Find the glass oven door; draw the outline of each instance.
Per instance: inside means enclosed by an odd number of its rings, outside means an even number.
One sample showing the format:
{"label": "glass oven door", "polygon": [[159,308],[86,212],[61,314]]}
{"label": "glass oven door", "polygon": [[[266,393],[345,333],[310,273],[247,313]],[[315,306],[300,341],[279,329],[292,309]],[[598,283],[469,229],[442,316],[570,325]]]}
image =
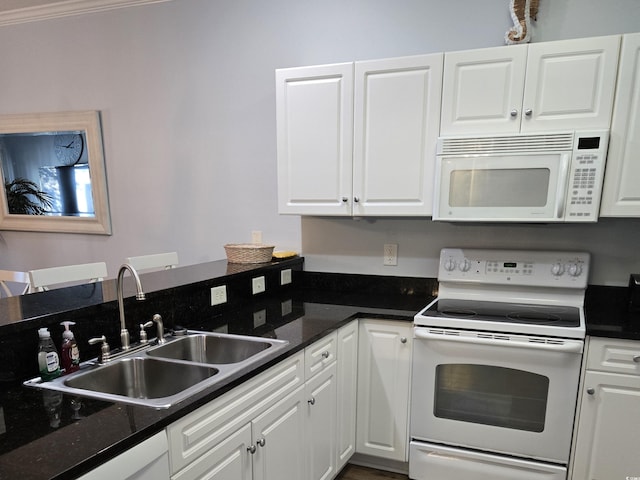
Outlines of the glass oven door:
{"label": "glass oven door", "polygon": [[578,387],[583,341],[535,338],[520,335],[498,334],[414,327],[414,357],[413,362],[411,432],[414,439],[449,444],[566,464],[568,460]]}

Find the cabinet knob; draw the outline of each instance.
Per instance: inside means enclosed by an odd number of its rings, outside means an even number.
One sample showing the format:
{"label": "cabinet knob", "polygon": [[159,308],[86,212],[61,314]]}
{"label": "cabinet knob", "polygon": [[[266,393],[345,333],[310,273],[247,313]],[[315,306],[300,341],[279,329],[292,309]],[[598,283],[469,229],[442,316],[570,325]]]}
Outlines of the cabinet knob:
{"label": "cabinet knob", "polygon": [[247,447],[247,451],[252,454],[255,454],[257,449],[255,445],[249,445],[251,446]]}
{"label": "cabinet knob", "polygon": [[525,115],[525,116],[530,117],[532,116],[532,109],[527,109],[524,111]]}
{"label": "cabinet knob", "polygon": [[640,363],[640,355],[634,355],[633,358],[633,362],[638,363]]}
{"label": "cabinet knob", "polygon": [[257,442],[256,442],[258,446],[263,447],[264,447],[266,443],[266,439],[263,437],[259,439],[258,438]]}
{"label": "cabinet knob", "polygon": [[513,117],[517,117],[518,113],[518,110],[514,109],[510,111],[510,116]]}
{"label": "cabinet knob", "polygon": [[330,354],[330,352],[329,351],[325,351],[322,353],[322,357],[326,359],[329,358]]}
{"label": "cabinet knob", "polygon": [[314,397],[312,397],[308,400],[308,404],[313,406],[313,404],[314,406],[316,401]]}
{"label": "cabinet knob", "polygon": [[586,392],[590,395],[594,395],[595,391],[595,389],[593,388],[587,388]]}
{"label": "cabinet knob", "polygon": [[406,342],[407,344],[407,338],[405,337],[401,337],[400,339],[401,343],[405,344]]}
{"label": "cabinet knob", "polygon": [[348,199],[349,198],[345,196],[344,195],[341,199],[343,203],[347,203]]}
{"label": "cabinet knob", "polygon": [[359,197],[355,196],[354,198],[354,202],[357,203],[359,202]]}

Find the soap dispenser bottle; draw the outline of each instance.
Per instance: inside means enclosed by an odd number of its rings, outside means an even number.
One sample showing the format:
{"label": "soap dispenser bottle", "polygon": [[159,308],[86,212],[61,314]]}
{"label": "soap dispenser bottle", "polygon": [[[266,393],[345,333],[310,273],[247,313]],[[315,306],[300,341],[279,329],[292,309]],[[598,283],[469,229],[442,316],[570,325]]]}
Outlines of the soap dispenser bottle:
{"label": "soap dispenser bottle", "polygon": [[48,381],[60,376],[60,363],[59,356],[50,334],[48,328],[41,328],[38,330],[39,338],[38,361],[40,376],[43,381]]}
{"label": "soap dispenser bottle", "polygon": [[75,325],[75,322],[68,321],[60,322],[65,328],[62,335],[61,360],[62,367],[67,375],[68,374],[79,370],[80,358],[79,350],[72,331],[69,329],[70,325]]}

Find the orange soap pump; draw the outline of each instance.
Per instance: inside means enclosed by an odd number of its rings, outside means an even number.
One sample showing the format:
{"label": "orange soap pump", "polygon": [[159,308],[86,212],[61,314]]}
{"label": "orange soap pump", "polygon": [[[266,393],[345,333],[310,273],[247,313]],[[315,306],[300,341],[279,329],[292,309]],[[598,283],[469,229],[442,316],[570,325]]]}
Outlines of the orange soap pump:
{"label": "orange soap pump", "polygon": [[60,322],[65,328],[62,335],[61,363],[66,375],[79,370],[80,356],[76,341],[75,340],[73,332],[69,328],[70,325],[75,325],[75,322],[68,321]]}

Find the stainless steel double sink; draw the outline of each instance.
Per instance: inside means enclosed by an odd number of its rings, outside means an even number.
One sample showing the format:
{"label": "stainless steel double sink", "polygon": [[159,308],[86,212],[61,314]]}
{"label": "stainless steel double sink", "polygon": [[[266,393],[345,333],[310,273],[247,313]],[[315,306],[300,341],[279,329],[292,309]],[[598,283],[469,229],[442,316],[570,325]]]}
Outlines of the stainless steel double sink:
{"label": "stainless steel double sink", "polygon": [[166,338],[166,343],[136,350],[105,363],[85,362],[77,372],[45,382],[38,377],[24,382],[24,386],[58,391],[68,394],[158,408],[168,408],[243,369],[277,355],[290,342],[276,339],[197,331],[187,331],[186,335]]}

